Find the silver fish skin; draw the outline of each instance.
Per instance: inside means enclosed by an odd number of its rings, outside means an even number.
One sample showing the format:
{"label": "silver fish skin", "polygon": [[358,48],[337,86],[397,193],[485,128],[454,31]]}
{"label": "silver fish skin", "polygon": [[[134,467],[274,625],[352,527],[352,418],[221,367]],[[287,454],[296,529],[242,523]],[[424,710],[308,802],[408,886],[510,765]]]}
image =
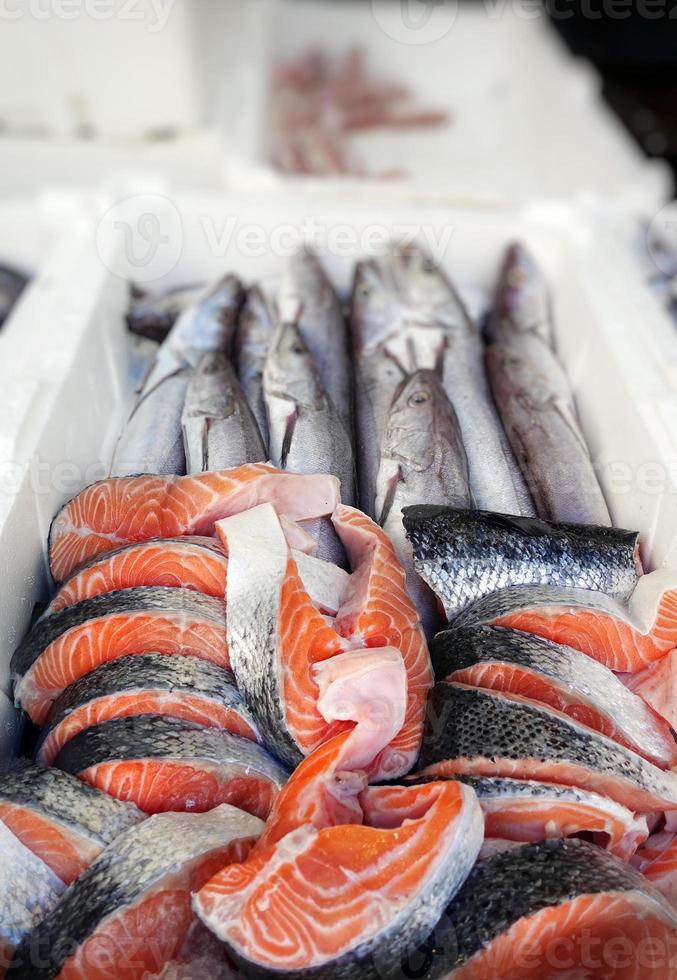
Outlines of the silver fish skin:
{"label": "silver fish skin", "polygon": [[156,295],[143,293],[132,296],[126,318],[128,329],[134,334],[159,343],[163,341],[178,318],[187,307],[196,300],[203,290],[203,286],[186,286],[165,291]]}
{"label": "silver fish skin", "polygon": [[412,550],[402,523],[402,507],[420,502],[444,504],[460,507],[472,506],[467,460],[456,416],[437,375],[432,371],[424,369],[413,373],[396,392],[383,437],[377,482],[376,517],[393,542],[397,554],[406,572],[408,591],[418,609],[426,635],[431,639],[441,624],[435,596],[415,571]]}
{"label": "silver fish skin", "polygon": [[2,856],[0,863],[0,891],[2,898],[0,905],[0,971],[3,975],[17,946],[44,919],[53,911],[66,887],[47,865],[23,844],[4,824],[0,822],[0,852]]}
{"label": "silver fish skin", "polygon": [[420,774],[434,776],[469,775],[537,779],[591,788],[636,812],[677,809],[677,773],[660,769],[637,754],[603,735],[541,705],[516,696],[496,693],[449,682],[435,684],[429,698],[428,720],[418,764]]}
{"label": "silver fish skin", "polygon": [[532,255],[522,243],[514,242],[506,249],[495,292],[492,310],[485,329],[486,336],[492,342],[509,342],[517,336],[531,335],[537,337],[551,349],[554,345],[551,306],[547,284],[541,271]]}
{"label": "silver fish skin", "polygon": [[191,371],[198,363],[203,353],[210,351],[231,351],[237,319],[243,299],[242,285],[233,275],[227,275],[205,290],[194,303],[181,314],[160,347],[154,362],[136,395],[134,406],[115,447],[110,476],[126,476],[146,472],[158,474],[185,474],[185,457],[181,427],[182,412]]}
{"label": "silver fish skin", "polygon": [[588,524],[611,525],[611,518],[591,460],[590,453],[579,423],[568,380],[552,351],[537,337],[527,333],[512,338],[508,344],[493,344],[486,350],[486,367],[493,395],[509,440],[531,493],[539,516],[548,520]]}
{"label": "silver fish skin", "polygon": [[299,331],[312,355],[326,393],[339,414],[346,432],[352,437],[353,425],[352,394],[352,371],[349,353],[348,331],[342,305],[317,255],[308,247],[304,247],[289,260],[281,288],[281,302],[296,302],[300,308],[298,325]]}
{"label": "silver fish skin", "polygon": [[237,377],[228,357],[223,352],[208,352],[202,356],[189,381],[182,416],[182,427],[187,473],[223,470],[247,464],[266,461],[267,455],[258,427],[241,390]]}
{"label": "silver fish skin", "polygon": [[[462,672],[469,669],[486,667],[500,673],[516,668],[537,679],[550,679],[554,689],[585,709],[590,708],[605,720],[608,734],[623,743],[661,768],[670,768],[677,763],[677,746],[667,726],[659,722],[642,698],[630,692],[609,668],[571,647],[515,630],[488,626],[479,626],[447,630],[439,633],[430,646],[436,678],[475,685],[475,681],[464,676]],[[480,678],[476,686],[485,687]]]}
{"label": "silver fish skin", "polygon": [[256,420],[266,448],[268,444],[268,427],[263,390],[263,373],[268,350],[276,325],[277,317],[262,287],[255,285],[247,290],[246,299],[239,318],[235,341],[235,355],[237,371],[243,393]]}
{"label": "silver fish skin", "polygon": [[[416,974],[424,980],[453,978],[457,969],[464,967],[466,976],[472,976],[473,960],[522,920],[531,919],[534,934],[541,934],[537,915],[550,909],[575,903],[577,898],[624,896],[639,918],[655,917],[670,930],[677,929],[677,916],[663,896],[634,868],[595,845],[579,839],[563,839],[527,844],[505,850],[477,863],[461,888],[448,906],[436,929],[424,946],[430,967]],[[511,976],[518,976],[519,959],[513,964],[506,964],[506,970],[514,966]],[[575,976],[594,975],[582,967]],[[599,962],[592,952],[589,957],[592,966]],[[530,957],[530,964],[538,965],[539,961]],[[551,932],[553,943],[559,934]]]}
{"label": "silver fish skin", "polygon": [[585,589],[603,593],[624,603],[629,599],[641,573],[638,552],[638,533],[615,528],[551,523],[536,519],[430,505],[403,508],[403,524],[413,548],[416,570],[440,599],[450,622],[479,599],[512,586],[527,585]]}
{"label": "silver fish skin", "polygon": [[[50,980],[58,976],[70,956],[109,919],[142,902],[145,896],[165,888],[175,888],[180,881],[188,891],[191,871],[197,872],[201,865],[236,841],[259,837],[264,826],[261,820],[227,804],[223,804],[205,813],[165,813],[149,817],[143,824],[119,837],[114,844],[98,857],[72,885],[49,917],[28,936],[17,951],[11,976],[33,980]],[[115,952],[124,958],[124,947]],[[159,970],[163,964],[161,959],[157,965]]]}

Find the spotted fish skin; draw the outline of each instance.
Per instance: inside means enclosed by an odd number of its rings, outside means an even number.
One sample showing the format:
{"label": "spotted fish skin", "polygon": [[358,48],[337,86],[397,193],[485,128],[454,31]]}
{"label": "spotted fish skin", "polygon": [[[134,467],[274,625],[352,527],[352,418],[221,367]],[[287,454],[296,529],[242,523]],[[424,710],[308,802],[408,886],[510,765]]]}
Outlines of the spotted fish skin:
{"label": "spotted fish skin", "polygon": [[479,626],[446,630],[437,635],[430,648],[437,680],[451,680],[477,687],[510,692],[544,703],[607,735],[663,768],[670,768],[677,763],[677,745],[668,727],[604,665],[576,650],[520,631],[499,627]]}
{"label": "spotted fish skin", "polygon": [[437,683],[429,697],[428,722],[419,759],[419,770],[426,775],[490,775],[543,780],[591,788],[636,811],[647,812],[657,809],[677,810],[677,775],[660,769],[628,749],[558,713],[521,698],[500,695],[450,683]]}
{"label": "spotted fish skin", "polygon": [[446,951],[437,949],[433,955],[434,965],[425,976],[448,977],[465,964],[469,966],[463,977],[485,976],[484,972],[472,973],[472,959],[521,920],[587,896],[629,894],[646,913],[654,915],[671,929],[677,928],[677,917],[655,889],[651,888],[639,872],[593,845],[581,840],[558,840],[529,844],[496,854],[488,860],[478,862],[445,912],[447,927],[454,940]]}
{"label": "spotted fish skin", "polygon": [[[133,704],[124,714],[143,715],[144,693],[157,691],[161,700],[162,692],[178,696],[184,695],[200,705],[200,716],[189,719],[208,726],[213,718],[213,727],[227,727],[222,718],[227,711],[234,713],[242,724],[234,729],[236,734],[252,733],[246,736],[260,741],[255,720],[237,689],[232,672],[217,665],[194,657],[175,657],[152,654],[126,657],[104,664],[69,687],[53,705],[41,736],[37,754],[38,760],[50,765],[61,744],[78,731],[71,731],[72,715],[111,698],[111,717],[118,716],[115,703],[124,695],[140,697],[142,707],[134,709]],[[157,714],[164,714],[160,699]],[[81,727],[90,727],[84,718]],[[166,710],[169,716],[175,713],[171,710]]]}
{"label": "spotted fish skin", "polygon": [[51,980],[59,975],[62,969],[84,943],[117,914],[142,903],[144,896],[162,887],[163,879],[175,880],[184,874],[189,880],[183,886],[189,889],[190,871],[211,855],[227,850],[228,844],[257,837],[263,826],[261,821],[231,806],[223,805],[205,814],[165,814],[154,816],[122,836],[96,860],[68,891],[51,915],[25,939],[17,951],[11,975],[19,980]]}
{"label": "spotted fish skin", "polygon": [[637,553],[638,533],[614,528],[583,525],[555,524],[536,519],[422,504],[403,508],[403,522],[414,552],[414,563],[417,571],[440,599],[450,623],[470,605],[486,595],[515,585],[546,585],[556,587],[587,589],[604,593],[620,601],[628,600],[637,582],[640,569]]}

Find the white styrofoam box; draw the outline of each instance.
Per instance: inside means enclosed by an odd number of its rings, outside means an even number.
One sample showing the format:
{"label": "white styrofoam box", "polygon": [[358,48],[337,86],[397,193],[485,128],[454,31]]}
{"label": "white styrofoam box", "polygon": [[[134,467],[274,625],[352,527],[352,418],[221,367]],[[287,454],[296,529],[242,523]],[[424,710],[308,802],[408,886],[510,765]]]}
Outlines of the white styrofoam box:
{"label": "white styrofoam box", "polygon": [[[668,198],[672,181],[662,162],[648,161],[600,96],[600,80],[590,66],[574,60],[567,52],[541,10],[530,2],[507,4],[448,3],[421,5],[424,11],[411,13],[413,5],[395,0],[325,3],[314,0],[278,0],[271,12],[265,68],[256,77],[247,101],[253,110],[236,130],[229,119],[228,128],[238,136],[228,145],[227,178],[233,190],[294,188],[304,193],[346,195],[372,200],[376,196],[441,204],[502,206],[557,199],[611,198],[619,208],[628,211],[657,206]],[[446,109],[451,115],[450,125],[439,128],[375,132],[357,137],[355,147],[371,173],[404,167],[407,179],[382,181],[347,177],[281,175],[269,164],[268,89],[271,66],[313,47],[338,55],[352,46],[361,48],[374,75],[409,85],[421,107]],[[407,26],[406,10],[418,27]]]}
{"label": "white styrofoam box", "polygon": [[[303,240],[313,242],[340,292],[347,297],[355,258],[379,251],[388,239],[414,236],[432,252],[456,282],[490,292],[504,247],[519,237],[533,250],[551,285],[558,350],[573,385],[582,422],[616,524],[641,529],[644,564],[650,569],[676,556],[677,509],[669,504],[675,488],[657,494],[649,478],[652,465],[668,471],[677,457],[667,418],[658,423],[653,408],[666,386],[646,339],[652,328],[651,314],[631,278],[625,290],[608,286],[618,266],[612,246],[601,250],[594,235],[572,221],[564,209],[495,214],[467,209],[308,207],[242,198],[197,196],[169,199],[158,195],[136,194],[119,201],[90,200],[59,250],[52,290],[36,296],[31,319],[35,343],[13,352],[12,383],[32,387],[32,399],[11,449],[12,479],[0,487],[0,599],[2,686],[6,685],[8,659],[28,624],[33,604],[49,596],[46,544],[50,522],[61,505],[87,485],[106,475],[112,444],[131,399],[138,363],[138,348],[124,326],[131,278],[153,289],[208,279],[232,269],[247,282],[278,277],[288,257]],[[0,368],[0,387],[7,383]]]}

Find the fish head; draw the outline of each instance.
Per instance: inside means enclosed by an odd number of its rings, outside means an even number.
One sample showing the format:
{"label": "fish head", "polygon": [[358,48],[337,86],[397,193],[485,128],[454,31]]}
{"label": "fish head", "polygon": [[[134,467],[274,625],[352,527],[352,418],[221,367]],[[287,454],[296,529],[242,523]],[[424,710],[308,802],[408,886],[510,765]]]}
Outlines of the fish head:
{"label": "fish head", "polygon": [[266,392],[273,397],[291,401],[303,406],[316,407],[321,404],[325,396],[319,374],[313,358],[299,330],[296,321],[287,320],[280,323],[272,338],[264,369],[264,384]]}
{"label": "fish head", "polygon": [[351,324],[355,346],[359,352],[369,352],[386,342],[392,333],[399,316],[397,308],[399,302],[394,284],[385,263],[378,259],[373,258],[359,262],[356,266],[354,275],[351,304]]}
{"label": "fish head", "polygon": [[403,381],[394,397],[383,441],[382,455],[390,457],[418,471],[424,471],[432,466],[442,444],[445,440],[454,442],[458,440],[456,418],[440,380],[435,372],[425,369],[416,371]]}
{"label": "fish head", "polygon": [[533,334],[550,346],[552,342],[550,309],[547,286],[540,270],[530,253],[520,242],[514,242],[507,249],[498,284],[494,313],[488,328],[492,339],[497,340],[506,333]]}
{"label": "fish head", "polygon": [[228,274],[211,286],[182,313],[176,322],[169,336],[172,349],[182,354],[188,351],[220,351],[230,352],[234,335],[236,322],[243,296],[242,284],[232,275]]}

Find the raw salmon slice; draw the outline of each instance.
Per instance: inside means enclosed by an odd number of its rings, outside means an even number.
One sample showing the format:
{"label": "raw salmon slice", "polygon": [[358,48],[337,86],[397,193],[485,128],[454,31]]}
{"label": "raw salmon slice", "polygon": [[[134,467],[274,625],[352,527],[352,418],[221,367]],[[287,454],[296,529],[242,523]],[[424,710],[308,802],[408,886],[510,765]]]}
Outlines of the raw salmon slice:
{"label": "raw salmon slice", "polygon": [[52,523],[49,539],[50,566],[56,582],[62,581],[84,562],[96,555],[134,542],[187,535],[212,535],[217,520],[265,502],[272,502],[278,511],[293,520],[311,519],[331,514],[339,500],[338,480],[330,476],[300,475],[282,472],[266,464],[250,464],[230,470],[177,477],[146,476],[111,478],[90,486],[63,507]]}
{"label": "raw salmon slice", "polygon": [[669,901],[673,908],[677,908],[677,835],[671,834],[669,843],[651,860],[643,868],[643,873],[647,880]]}
{"label": "raw salmon slice", "polygon": [[[387,745],[397,740],[406,720],[408,676],[407,661],[399,647],[382,638],[353,637],[349,642],[315,609],[300,577],[297,564],[288,547],[276,513],[268,504],[217,523],[217,531],[228,549],[230,565],[227,592],[227,629],[230,657],[239,688],[255,714],[265,741],[291,768],[341,730],[355,727],[355,738],[361,745],[360,768],[369,767]],[[352,578],[362,574],[358,567],[343,593],[350,600]]]}
{"label": "raw salmon slice", "polygon": [[16,952],[12,976],[34,980],[134,980],[159,971],[181,948],[194,919],[190,906],[190,892],[199,888],[225,863],[243,860],[262,827],[261,821],[231,806],[222,805],[204,814],[171,813],[154,816],[118,838],[67,891],[52,914],[24,940]]}
{"label": "raw salmon slice", "polygon": [[221,600],[184,589],[154,587],[122,590],[93,597],[38,620],[13,655],[10,667],[16,680],[15,697],[36,724],[44,724],[52,703],[71,684],[100,665],[120,657],[148,652],[178,655],[191,655],[229,668],[225,622],[225,603]]}
{"label": "raw salmon slice", "polygon": [[36,757],[41,765],[51,765],[65,743],[83,730],[114,718],[143,715],[163,715],[182,719],[208,727],[220,728],[256,742],[261,740],[253,717],[237,689],[231,672],[214,664],[192,657],[173,657],[160,654],[148,654],[124,658],[106,663],[70,686],[53,705],[40,741]]}
{"label": "raw salmon slice", "polygon": [[505,589],[483,599],[470,608],[456,621],[456,625],[494,624],[528,632],[574,648],[592,657],[613,670],[623,672],[637,671],[661,658],[677,644],[677,580],[674,571],[662,569],[640,577],[626,607],[608,596],[585,589],[544,588],[535,586]]}
{"label": "raw salmon slice", "polygon": [[677,729],[677,650],[668,652],[662,659],[650,665],[643,670],[633,674],[627,674],[622,677],[623,682],[628,689],[639,696],[659,714],[673,729]]}
{"label": "raw salmon slice", "polygon": [[17,947],[25,936],[43,919],[50,913],[57,903],[66,886],[39,857],[21,843],[19,839],[0,822],[0,887],[2,898],[0,905],[0,977],[4,977]]}
{"label": "raw salmon slice", "polygon": [[529,844],[499,853],[475,866],[438,925],[433,960],[437,960],[435,975],[462,980],[564,980],[598,978],[609,980],[667,980],[674,976],[675,943],[677,939],[677,916],[662,896],[633,868],[592,844],[577,840],[560,840]]}
{"label": "raw salmon slice", "polygon": [[0,821],[65,884],[70,884],[119,833],[141,820],[145,817],[136,807],[119,802],[63,772],[36,766],[24,760],[6,762],[0,770]]}
{"label": "raw salmon slice", "polygon": [[84,781],[118,799],[134,803],[147,814],[173,810],[203,812],[223,803],[229,803],[263,818],[267,817],[274,799],[289,774],[261,747],[250,740],[219,730],[203,728],[192,723],[172,718],[140,716],[114,719],[80,732],[63,747],[55,761],[56,767],[79,776]]}
{"label": "raw salmon slice", "polygon": [[552,710],[514,695],[500,694],[450,683],[438,683],[431,692],[428,721],[419,763],[422,774],[436,777],[454,775],[499,776],[572,785],[598,792],[637,812],[677,809],[677,773],[663,771],[632,751]]}
{"label": "raw salmon slice", "polygon": [[540,637],[499,627],[462,627],[437,634],[431,649],[437,679],[454,681],[465,685],[517,694],[549,706],[619,742],[663,768],[670,768],[677,763],[677,747],[669,725],[639,697],[632,694],[608,668],[572,648],[553,643]]}
{"label": "raw salmon slice", "polygon": [[363,792],[363,804],[374,826],[352,824],[321,829],[305,824],[282,838],[279,842],[252,855],[246,863],[228,866],[197,893],[193,905],[200,918],[226,943],[244,972],[268,970],[296,976],[305,970],[338,971],[343,978],[364,977],[374,963],[386,965],[423,939],[469,872],[480,848],[482,833],[481,814],[473,791],[459,783],[445,782],[413,787],[372,787]]}
{"label": "raw salmon slice", "polygon": [[593,834],[594,841],[624,860],[630,860],[639,846],[648,838],[647,820],[605,796],[575,787],[534,781],[495,777],[458,776],[459,780],[473,789],[477,795],[485,818],[485,841],[509,841],[525,843],[571,836],[581,833]]}

